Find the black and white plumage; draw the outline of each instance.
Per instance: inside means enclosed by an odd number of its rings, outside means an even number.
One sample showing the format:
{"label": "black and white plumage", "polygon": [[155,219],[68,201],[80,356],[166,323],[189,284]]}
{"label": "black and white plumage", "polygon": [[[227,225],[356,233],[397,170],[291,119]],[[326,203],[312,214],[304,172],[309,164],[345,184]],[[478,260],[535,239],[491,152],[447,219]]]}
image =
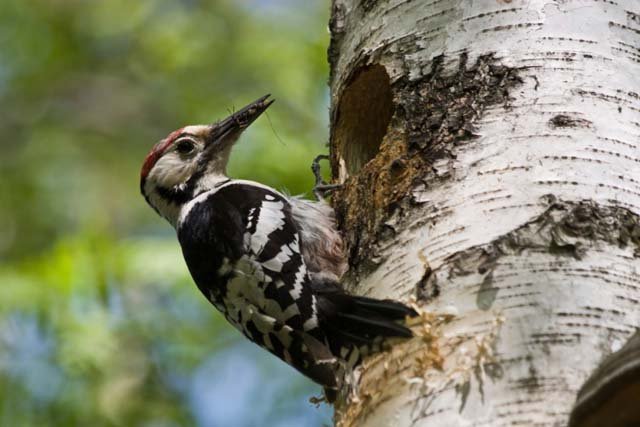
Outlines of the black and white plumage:
{"label": "black and white plumage", "polygon": [[407,316],[416,315],[413,310],[398,302],[347,295],[337,282],[346,269],[340,235],[335,229],[332,209],[323,202],[313,202],[284,195],[271,188],[255,182],[229,179],[225,174],[231,148],[243,130],[273,102],[263,97],[222,121],[210,126],[190,126],[174,132],[155,146],[145,161],[141,175],[141,190],[149,204],[175,227],[187,266],[200,291],[244,335],[329,390],[337,388],[336,374],[340,366],[357,363],[363,349],[369,348],[385,337],[410,337],[412,332],[400,323]]}

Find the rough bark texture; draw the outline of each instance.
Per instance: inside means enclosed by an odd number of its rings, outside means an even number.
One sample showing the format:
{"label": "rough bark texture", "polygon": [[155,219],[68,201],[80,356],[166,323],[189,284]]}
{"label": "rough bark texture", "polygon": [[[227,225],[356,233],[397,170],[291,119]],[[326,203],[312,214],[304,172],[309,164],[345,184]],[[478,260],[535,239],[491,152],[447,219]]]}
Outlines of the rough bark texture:
{"label": "rough bark texture", "polygon": [[331,23],[331,148],[334,179],[345,186],[333,197],[340,225],[347,239],[351,268],[344,283],[356,293],[416,301],[425,312],[416,330],[422,336],[367,361],[354,380],[356,387],[336,407],[336,424],[364,426],[453,425],[459,426],[566,425],[580,387],[605,357],[622,347],[640,324],[640,34],[640,1],[631,0],[333,0]]}

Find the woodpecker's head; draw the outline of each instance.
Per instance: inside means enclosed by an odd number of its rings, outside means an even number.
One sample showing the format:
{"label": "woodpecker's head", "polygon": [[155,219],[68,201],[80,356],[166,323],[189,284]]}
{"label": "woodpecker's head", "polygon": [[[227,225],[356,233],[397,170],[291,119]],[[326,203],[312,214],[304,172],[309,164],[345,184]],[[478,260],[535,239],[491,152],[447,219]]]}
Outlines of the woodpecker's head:
{"label": "woodpecker's head", "polygon": [[266,95],[250,104],[223,120],[211,125],[198,125],[184,127],[173,132],[154,146],[145,159],[141,172],[141,191],[148,203],[162,216],[175,226],[181,207],[196,196],[226,179],[226,168],[232,147],[242,132],[274,102]]}

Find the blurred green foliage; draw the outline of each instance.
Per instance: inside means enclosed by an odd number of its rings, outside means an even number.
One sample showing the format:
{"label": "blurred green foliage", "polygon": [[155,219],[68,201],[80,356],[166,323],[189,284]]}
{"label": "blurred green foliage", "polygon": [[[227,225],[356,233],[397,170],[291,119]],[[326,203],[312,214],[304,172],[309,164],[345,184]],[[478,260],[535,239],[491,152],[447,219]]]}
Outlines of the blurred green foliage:
{"label": "blurred green foliage", "polygon": [[[298,194],[309,190],[313,182],[309,168],[313,155],[326,151],[327,113],[326,63],[328,0],[301,3],[293,0],[107,0],[2,0],[0,6],[0,172],[0,426],[159,426],[220,425],[239,400],[223,402],[227,391],[230,400],[239,389],[234,369],[250,366],[253,393],[243,406],[262,399],[261,411],[226,425],[257,425],[257,413],[267,425],[316,425],[327,418],[327,411],[314,409],[303,397],[319,390],[271,356],[245,344],[202,297],[189,277],[172,229],[147,207],[139,193],[139,167],[152,144],[183,125],[210,122],[268,92],[278,101],[245,135],[235,149],[229,173],[236,177],[257,180]],[[273,375],[281,377],[274,387]]]}

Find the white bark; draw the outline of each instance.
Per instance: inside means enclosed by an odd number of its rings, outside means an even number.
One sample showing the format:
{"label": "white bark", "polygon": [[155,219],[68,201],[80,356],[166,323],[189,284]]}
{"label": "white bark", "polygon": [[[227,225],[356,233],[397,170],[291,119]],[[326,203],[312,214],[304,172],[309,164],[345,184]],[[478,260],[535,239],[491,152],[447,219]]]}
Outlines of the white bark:
{"label": "white bark", "polygon": [[[452,426],[565,425],[581,384],[605,356],[621,347],[640,324],[640,227],[640,0],[334,0],[332,15],[332,149],[334,172],[347,187],[335,197],[353,257],[347,284],[356,293],[407,300],[422,288],[420,306],[434,316],[424,316],[428,338],[394,347],[393,353],[366,363],[355,397],[338,407],[337,423],[361,426]],[[443,124],[458,104],[467,102],[473,88],[448,104],[422,149],[411,147],[409,124],[418,110],[420,124],[435,115],[429,102],[436,85],[427,86],[427,80],[450,84],[462,67],[499,93],[497,103],[490,90],[467,107],[462,127],[473,137],[443,136]],[[357,109],[384,102],[383,78],[367,73],[375,63],[383,66],[389,77],[394,114],[377,148],[347,149],[348,144],[370,144],[376,132],[359,142],[348,121],[367,122],[367,113],[349,114],[349,86],[357,97],[373,96]],[[505,68],[497,74],[510,81],[483,79],[491,65]],[[367,126],[378,121],[380,108],[376,107]],[[389,209],[366,218],[366,209]],[[445,154],[429,152],[429,144],[443,148]],[[453,318],[435,320],[437,313],[454,314]],[[403,194],[390,196],[389,189],[401,187]],[[442,54],[442,69],[433,71]],[[368,194],[358,187],[373,186]]]}

